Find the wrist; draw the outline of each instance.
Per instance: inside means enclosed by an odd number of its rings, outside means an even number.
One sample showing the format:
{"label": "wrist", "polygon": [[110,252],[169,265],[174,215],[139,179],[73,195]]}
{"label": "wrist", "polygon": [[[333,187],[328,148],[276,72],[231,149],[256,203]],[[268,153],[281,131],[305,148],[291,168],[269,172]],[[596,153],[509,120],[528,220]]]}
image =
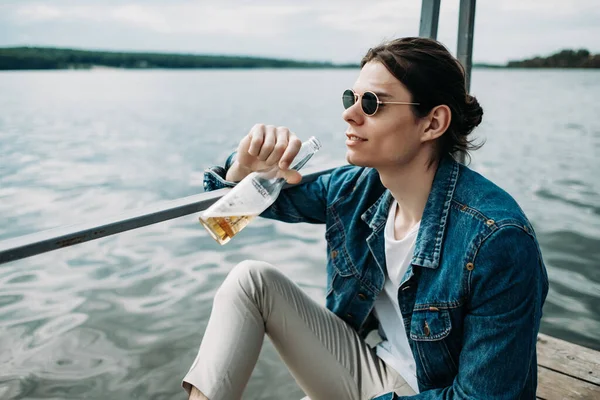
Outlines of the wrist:
{"label": "wrist", "polygon": [[241,166],[236,160],[228,170],[226,176],[226,180],[233,182],[239,182],[252,172],[252,170],[246,167]]}

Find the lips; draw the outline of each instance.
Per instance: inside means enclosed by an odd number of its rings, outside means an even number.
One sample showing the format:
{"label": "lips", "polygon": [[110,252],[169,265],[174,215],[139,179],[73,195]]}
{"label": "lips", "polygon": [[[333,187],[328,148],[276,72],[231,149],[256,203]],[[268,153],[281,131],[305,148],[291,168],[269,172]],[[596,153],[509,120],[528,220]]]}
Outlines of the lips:
{"label": "lips", "polygon": [[348,140],[353,141],[359,142],[360,141],[365,141],[368,140],[357,135],[350,133],[346,133]]}

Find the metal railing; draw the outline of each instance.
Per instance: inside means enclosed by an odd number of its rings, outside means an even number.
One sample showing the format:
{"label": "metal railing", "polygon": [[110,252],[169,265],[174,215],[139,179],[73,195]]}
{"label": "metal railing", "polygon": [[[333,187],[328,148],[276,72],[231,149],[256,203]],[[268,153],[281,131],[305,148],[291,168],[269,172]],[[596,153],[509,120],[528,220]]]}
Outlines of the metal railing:
{"label": "metal railing", "polygon": [[[200,194],[150,206],[100,221],[81,224],[53,229],[15,238],[5,240],[0,243],[0,264],[17,260],[115,234],[203,211],[223,196],[227,189],[223,189],[207,193]],[[467,89],[470,85],[471,58],[473,45],[475,6],[476,0],[461,0],[460,4],[457,54],[466,71]],[[436,39],[440,7],[440,0],[422,0],[420,26],[419,35]],[[332,170],[330,169],[310,173],[304,176],[302,182],[309,182]],[[464,154],[461,161],[464,161]]]}
{"label": "metal railing", "polygon": [[[206,209],[224,195],[230,189],[221,189],[214,191],[191,196],[149,206],[95,222],[90,222],[52,229],[6,240],[0,242],[0,264],[21,259],[119,233],[199,212]],[[321,175],[329,172],[333,169],[327,169],[309,173],[303,176],[302,183],[314,181]]]}

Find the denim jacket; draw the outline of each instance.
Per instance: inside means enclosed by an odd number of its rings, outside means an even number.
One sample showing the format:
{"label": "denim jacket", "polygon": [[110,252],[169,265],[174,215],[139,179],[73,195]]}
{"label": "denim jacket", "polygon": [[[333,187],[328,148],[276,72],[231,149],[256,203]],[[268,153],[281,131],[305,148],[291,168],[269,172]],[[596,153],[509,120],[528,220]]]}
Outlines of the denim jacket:
{"label": "denim jacket", "polygon": [[[399,287],[398,298],[406,332],[415,361],[420,394],[410,397],[416,399],[535,399],[537,381],[536,340],[548,287],[548,279],[534,231],[523,212],[511,196],[491,182],[447,156],[439,163],[422,218],[411,263]],[[305,183],[283,190],[276,202],[261,216],[291,223],[303,222],[325,224],[328,256],[326,306],[364,336],[377,325],[372,313],[375,299],[383,288],[386,275],[384,228],[393,196],[382,184],[376,169],[344,165],[310,183]],[[204,184],[207,191],[234,185],[224,179],[226,170],[233,159],[232,153],[224,168],[214,167],[206,170]],[[377,398],[381,400],[398,398],[394,393]]]}

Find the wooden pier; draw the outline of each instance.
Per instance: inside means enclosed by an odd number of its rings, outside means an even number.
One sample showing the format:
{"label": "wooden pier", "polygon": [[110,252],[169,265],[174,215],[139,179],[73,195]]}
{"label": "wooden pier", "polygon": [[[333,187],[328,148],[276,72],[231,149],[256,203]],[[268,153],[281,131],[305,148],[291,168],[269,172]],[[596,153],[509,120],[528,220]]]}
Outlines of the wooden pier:
{"label": "wooden pier", "polygon": [[537,398],[547,400],[578,399],[593,399],[600,400],[600,352],[545,335],[541,333],[538,337],[537,349],[538,361],[538,381]]}

